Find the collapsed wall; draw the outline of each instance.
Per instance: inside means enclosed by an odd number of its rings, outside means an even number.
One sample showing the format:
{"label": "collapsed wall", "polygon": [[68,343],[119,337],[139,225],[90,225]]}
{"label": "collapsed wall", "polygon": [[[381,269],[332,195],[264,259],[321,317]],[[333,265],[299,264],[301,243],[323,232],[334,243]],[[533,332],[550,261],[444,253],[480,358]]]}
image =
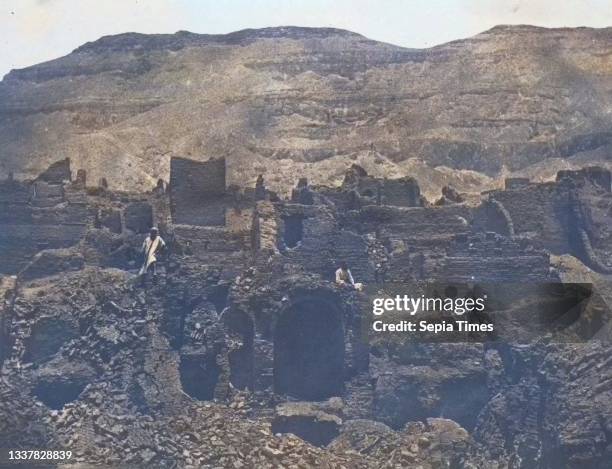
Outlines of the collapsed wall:
{"label": "collapsed wall", "polygon": [[453,282],[524,283],[554,281],[559,280],[550,276],[550,257],[546,252],[522,245],[507,237],[491,232],[472,235],[457,235],[447,250],[446,255],[441,263],[426,263],[424,278],[436,279]]}
{"label": "collapsed wall", "polygon": [[509,214],[512,221],[514,232],[517,236],[528,237],[533,244],[557,254],[570,252],[567,219],[567,205],[565,192],[555,182],[550,183],[530,184],[507,190],[493,191],[488,193],[489,198],[498,201]]}
{"label": "collapsed wall", "polygon": [[421,195],[420,188],[417,180],[411,177],[404,177],[395,179],[379,178],[370,175],[359,165],[354,164],[347,170],[342,184],[339,188],[317,187],[317,191],[335,204],[338,208],[346,210],[358,209],[363,206],[370,205],[380,205],[402,207],[421,207],[425,205],[425,200]]}
{"label": "collapsed wall", "polygon": [[9,179],[0,182],[0,266],[0,270],[5,273],[16,273],[34,254],[43,249],[65,248],[77,244],[83,237],[89,224],[94,220],[86,202],[84,190],[73,185],[66,178],[66,163],[62,162],[59,169],[55,167],[33,182],[20,182]]}
{"label": "collapsed wall", "polygon": [[39,276],[64,269],[73,270],[83,263],[131,268],[140,262],[139,251],[144,234],[154,225],[158,225],[166,237],[168,230],[168,207],[163,189],[144,194],[110,192],[104,185],[95,187],[87,186],[86,174],[80,169],[76,180],[70,180],[70,160],[63,160],[53,165],[35,181],[16,181],[11,179],[0,181],[0,272],[15,274],[27,268],[27,275]]}
{"label": "collapsed wall", "polygon": [[555,182],[539,183],[532,183],[523,178],[515,178],[506,181],[506,189],[486,192],[487,198],[477,210],[472,224],[475,230],[484,232],[493,231],[508,236],[515,236],[528,240],[534,246],[548,251],[554,254],[571,254],[582,260],[585,264],[599,272],[612,272],[612,265],[604,262],[609,244],[612,239],[608,227],[612,221],[610,209],[612,205],[612,197],[610,187],[611,176],[610,171],[597,167],[588,167],[578,170],[569,170],[559,171]]}

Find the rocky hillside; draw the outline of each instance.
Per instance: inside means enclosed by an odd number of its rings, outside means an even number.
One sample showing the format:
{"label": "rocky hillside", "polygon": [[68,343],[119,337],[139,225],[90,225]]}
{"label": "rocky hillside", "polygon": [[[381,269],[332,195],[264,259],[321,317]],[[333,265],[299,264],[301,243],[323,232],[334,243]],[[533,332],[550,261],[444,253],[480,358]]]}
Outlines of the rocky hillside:
{"label": "rocky hillside", "polygon": [[18,177],[32,177],[60,158],[71,157],[74,169],[85,168],[93,181],[106,176],[112,189],[150,188],[159,177],[168,178],[170,156],[184,156],[195,159],[225,156],[229,161],[230,179],[239,184],[252,183],[259,172],[268,172],[266,178],[271,188],[286,189],[298,173],[318,182],[336,182],[353,161],[377,176],[415,175],[428,196],[434,196],[442,185],[450,183],[462,190],[489,188],[500,174],[519,172],[548,178],[550,170],[595,161],[606,164],[612,141],[612,29],[547,29],[528,26],[499,26],[473,37],[426,49],[408,49],[373,41],[346,30],[289,27],[246,30],[224,35],[204,35],[182,32],[171,35],[125,34],[103,38],[80,47],[66,57],[8,73],[0,84],[0,178],[12,171]]}

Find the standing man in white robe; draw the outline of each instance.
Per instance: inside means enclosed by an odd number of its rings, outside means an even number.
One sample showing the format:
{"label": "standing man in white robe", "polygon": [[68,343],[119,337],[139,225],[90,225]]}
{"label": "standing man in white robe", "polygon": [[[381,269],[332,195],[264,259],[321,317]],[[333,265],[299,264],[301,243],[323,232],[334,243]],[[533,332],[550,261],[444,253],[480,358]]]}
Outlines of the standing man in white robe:
{"label": "standing man in white robe", "polygon": [[144,256],[144,261],[139,273],[139,275],[143,275],[147,273],[152,266],[153,275],[156,276],[156,265],[157,261],[156,254],[160,252],[166,245],[163,239],[158,234],[158,229],[154,227],[150,229],[150,234],[145,239],[142,246],[142,252]]}

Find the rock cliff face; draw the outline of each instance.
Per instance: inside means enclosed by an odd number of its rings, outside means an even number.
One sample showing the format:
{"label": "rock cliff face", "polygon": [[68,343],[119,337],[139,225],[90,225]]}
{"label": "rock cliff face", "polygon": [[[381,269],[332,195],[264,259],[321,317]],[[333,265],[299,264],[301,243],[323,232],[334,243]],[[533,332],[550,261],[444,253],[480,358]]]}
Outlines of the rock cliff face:
{"label": "rock cliff face", "polygon": [[86,169],[93,181],[105,176],[114,189],[152,188],[160,177],[168,181],[170,156],[195,158],[227,157],[229,182],[253,184],[257,174],[272,166],[276,173],[267,178],[270,188],[286,190],[299,173],[316,182],[338,182],[349,162],[355,161],[377,176],[417,175],[425,195],[438,198],[440,188],[450,182],[461,191],[492,186],[491,178],[506,170],[553,177],[556,169],[604,159],[611,149],[612,63],[612,29],[547,29],[525,26],[499,26],[476,36],[427,49],[407,49],[377,42],[344,30],[285,27],[241,31],[225,35],[200,35],[182,31],[172,35],[121,34],[83,45],[65,57],[9,73],[0,84],[0,175],[35,176],[57,159],[71,157],[74,169]]}

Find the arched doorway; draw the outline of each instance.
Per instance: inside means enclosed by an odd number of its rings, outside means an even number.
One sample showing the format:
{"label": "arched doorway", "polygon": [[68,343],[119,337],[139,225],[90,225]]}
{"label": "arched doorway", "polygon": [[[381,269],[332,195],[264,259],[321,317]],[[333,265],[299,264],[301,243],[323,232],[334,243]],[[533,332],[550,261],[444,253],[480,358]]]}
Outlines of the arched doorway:
{"label": "arched doorway", "polygon": [[240,310],[228,309],[222,314],[222,320],[225,326],[230,344],[228,356],[230,368],[230,382],[235,388],[240,389],[253,388],[254,374],[254,325],[252,320],[249,315]]}
{"label": "arched doorway", "polygon": [[274,392],[308,400],[320,400],[341,394],[343,390],[344,354],[344,335],[341,312],[337,306],[323,299],[309,298],[294,303],[283,312],[276,326],[274,336]]}
{"label": "arched doorway", "polygon": [[189,354],[183,354],[181,358],[179,367],[180,379],[182,387],[186,394],[198,400],[213,400],[215,396],[215,390],[220,376],[221,370],[216,361],[215,355]]}

